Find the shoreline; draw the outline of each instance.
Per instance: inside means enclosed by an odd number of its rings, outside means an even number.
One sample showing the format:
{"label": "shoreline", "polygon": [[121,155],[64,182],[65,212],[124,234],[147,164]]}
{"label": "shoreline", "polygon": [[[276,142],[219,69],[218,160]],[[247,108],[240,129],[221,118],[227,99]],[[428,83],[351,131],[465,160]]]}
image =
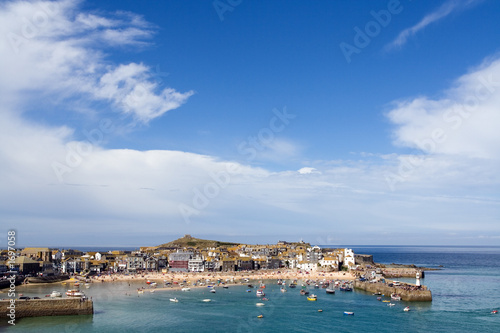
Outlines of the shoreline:
{"label": "shoreline", "polygon": [[[193,283],[202,282],[210,284],[214,286],[221,285],[241,285],[245,283],[245,279],[248,279],[248,283],[263,280],[324,280],[346,280],[353,281],[356,277],[349,272],[312,272],[308,273],[304,272],[288,270],[270,270],[266,271],[249,271],[227,272],[171,272],[167,273],[149,272],[142,274],[123,274],[119,273],[88,277],[90,284],[99,283],[104,283],[125,282],[137,284],[143,284],[146,289],[157,290],[173,290],[180,289],[184,287],[206,287],[207,284],[193,286]],[[61,284],[66,285],[68,289],[72,289],[75,282],[80,283],[80,289],[85,291],[85,280],[79,280],[80,276],[75,276],[70,279],[58,282],[50,283],[28,283],[23,286],[35,286]],[[153,288],[146,284],[147,281],[156,282],[157,286]],[[165,282],[172,283],[167,287],[165,287]],[[5,292],[0,289],[0,293]]]}

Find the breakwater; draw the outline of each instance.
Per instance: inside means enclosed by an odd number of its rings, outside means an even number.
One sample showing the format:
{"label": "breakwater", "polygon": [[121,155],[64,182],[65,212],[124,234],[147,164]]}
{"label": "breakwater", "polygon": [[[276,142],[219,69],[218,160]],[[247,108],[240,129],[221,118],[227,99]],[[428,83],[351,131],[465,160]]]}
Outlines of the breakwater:
{"label": "breakwater", "polygon": [[397,286],[390,287],[386,284],[381,282],[374,283],[358,281],[354,281],[354,288],[359,289],[373,293],[381,293],[389,297],[393,293],[400,294],[402,301],[432,301],[432,293],[423,286],[421,290],[407,290]]}
{"label": "breakwater", "polygon": [[[46,316],[75,315],[86,315],[93,314],[93,301],[89,299],[73,298],[61,298],[59,299],[42,299],[16,300],[14,304],[15,314],[15,318]],[[11,302],[10,300],[0,300],[0,316],[3,318],[10,318],[6,316],[13,313]]]}

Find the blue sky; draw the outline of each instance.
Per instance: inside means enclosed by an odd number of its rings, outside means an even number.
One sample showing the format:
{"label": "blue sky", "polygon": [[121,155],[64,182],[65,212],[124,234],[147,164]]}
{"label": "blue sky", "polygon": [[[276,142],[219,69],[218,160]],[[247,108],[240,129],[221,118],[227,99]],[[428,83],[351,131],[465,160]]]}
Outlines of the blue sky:
{"label": "blue sky", "polygon": [[259,243],[302,239],[317,244],[497,245],[500,240],[499,177],[500,73],[498,3],[491,0],[313,2],[222,0],[218,1],[167,1],[157,2],[115,1],[1,2],[0,7],[0,125],[0,218],[3,230],[17,229],[20,245],[156,245],[189,233],[201,237]]}

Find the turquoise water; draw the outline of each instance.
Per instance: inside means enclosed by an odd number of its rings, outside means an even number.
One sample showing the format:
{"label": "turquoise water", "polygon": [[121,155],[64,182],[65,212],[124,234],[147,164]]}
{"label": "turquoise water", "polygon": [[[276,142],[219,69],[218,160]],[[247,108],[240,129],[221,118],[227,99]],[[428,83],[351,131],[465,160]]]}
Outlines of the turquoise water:
{"label": "turquoise water", "polygon": [[[8,332],[195,332],[374,332],[500,332],[500,314],[494,315],[490,313],[492,309],[500,309],[500,247],[476,248],[410,247],[366,247],[354,248],[355,252],[373,254],[375,261],[385,263],[413,263],[430,267],[444,266],[442,270],[426,272],[424,282],[433,292],[433,303],[417,303],[395,302],[397,306],[389,307],[384,303],[377,301],[375,296],[361,291],[349,292],[336,291],[336,295],[327,295],[323,289],[310,289],[319,296],[316,302],[307,301],[305,296],[300,296],[297,289],[282,294],[274,281],[268,281],[265,291],[269,299],[262,308],[255,305],[261,301],[255,295],[255,289],[250,293],[246,293],[247,286],[231,286],[227,289],[219,288],[214,295],[206,289],[193,289],[189,292],[173,291],[159,291],[138,296],[135,290],[137,285],[125,283],[108,284],[94,283],[85,293],[94,299],[95,312],[94,316],[80,316],[25,318],[17,321],[16,327],[1,327]],[[54,290],[64,291],[64,285],[18,287],[19,291],[29,296],[42,296]],[[343,311],[355,311],[355,316],[344,316]],[[168,300],[176,296],[180,301],[174,304]],[[403,307],[411,305],[412,312],[404,312]],[[213,300],[208,303],[201,302],[206,297]],[[265,317],[261,319],[256,317],[261,314]]]}

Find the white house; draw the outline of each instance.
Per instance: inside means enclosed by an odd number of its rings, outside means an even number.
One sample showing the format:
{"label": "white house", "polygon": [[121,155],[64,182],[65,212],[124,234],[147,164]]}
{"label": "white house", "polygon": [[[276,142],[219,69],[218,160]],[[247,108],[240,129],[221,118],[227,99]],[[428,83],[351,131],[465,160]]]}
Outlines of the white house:
{"label": "white house", "polygon": [[354,250],[345,248],[344,251],[344,260],[343,265],[349,269],[354,268],[355,264],[355,256],[353,251]]}

